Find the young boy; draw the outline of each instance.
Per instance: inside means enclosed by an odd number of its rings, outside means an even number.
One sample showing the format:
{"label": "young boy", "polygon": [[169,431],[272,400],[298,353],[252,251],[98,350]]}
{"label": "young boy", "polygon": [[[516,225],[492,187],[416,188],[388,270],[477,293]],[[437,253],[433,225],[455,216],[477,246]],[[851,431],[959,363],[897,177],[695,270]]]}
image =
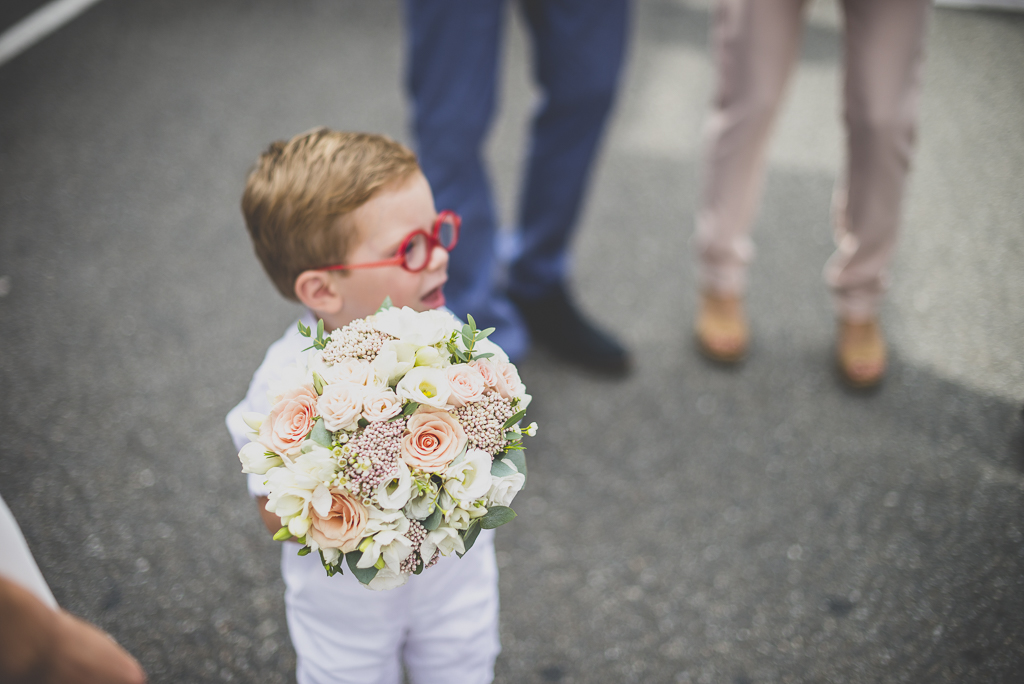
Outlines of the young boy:
{"label": "young boy", "polygon": [[[384,136],[335,132],[322,128],[270,146],[249,175],[241,206],[257,254],[272,281],[286,298],[301,302],[309,310],[300,320],[312,328],[320,318],[328,331],[375,312],[386,296],[395,304],[422,311],[443,306],[450,231],[443,231],[430,188],[410,150]],[[492,530],[485,530],[465,557],[442,557],[436,565],[399,588],[379,592],[366,589],[349,573],[328,578],[316,554],[298,557],[299,545],[285,541],[281,557],[288,625],[297,656],[298,683],[399,684],[403,661],[412,684],[472,684],[492,681],[494,661],[499,651],[497,575]],[[237,449],[247,443],[243,412],[269,413],[268,390],[310,343],[293,325],[269,349],[242,402],[226,418]],[[271,534],[280,528],[280,520],[266,510],[265,476],[249,475],[249,489]]]}

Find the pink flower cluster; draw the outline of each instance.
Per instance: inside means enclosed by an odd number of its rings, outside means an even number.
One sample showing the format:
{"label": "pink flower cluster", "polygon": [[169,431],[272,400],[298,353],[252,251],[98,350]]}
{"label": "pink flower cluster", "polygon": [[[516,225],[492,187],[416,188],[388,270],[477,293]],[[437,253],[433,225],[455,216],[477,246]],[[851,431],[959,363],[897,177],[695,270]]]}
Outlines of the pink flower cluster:
{"label": "pink flower cluster", "polygon": [[369,424],[349,445],[358,455],[342,468],[342,474],[348,481],[347,489],[354,495],[368,504],[374,493],[381,483],[394,477],[398,469],[398,461],[401,451],[402,437],[406,429],[406,420],[398,420],[390,422],[377,422]]}
{"label": "pink flower cluster", "polygon": [[322,351],[324,361],[329,364],[337,363],[344,359],[364,359],[371,362],[377,355],[385,341],[392,337],[375,329],[367,319],[357,319],[342,328],[331,333],[330,340]]}

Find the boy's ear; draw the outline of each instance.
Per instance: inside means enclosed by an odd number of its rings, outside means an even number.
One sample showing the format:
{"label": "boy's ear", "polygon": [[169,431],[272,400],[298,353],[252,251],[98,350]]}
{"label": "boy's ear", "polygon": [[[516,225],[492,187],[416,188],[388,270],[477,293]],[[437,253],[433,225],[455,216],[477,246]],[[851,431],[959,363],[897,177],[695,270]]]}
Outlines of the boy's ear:
{"label": "boy's ear", "polygon": [[297,278],[294,285],[295,294],[301,303],[311,310],[319,314],[335,314],[342,310],[344,303],[344,297],[336,279],[330,271],[308,270],[301,273]]}

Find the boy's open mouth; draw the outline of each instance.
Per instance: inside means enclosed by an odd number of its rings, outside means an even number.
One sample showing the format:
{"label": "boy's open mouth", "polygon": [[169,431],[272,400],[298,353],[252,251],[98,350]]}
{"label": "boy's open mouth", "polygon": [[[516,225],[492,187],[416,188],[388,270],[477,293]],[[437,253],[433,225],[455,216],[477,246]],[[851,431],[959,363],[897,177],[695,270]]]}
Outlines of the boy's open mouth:
{"label": "boy's open mouth", "polygon": [[443,293],[443,284],[429,291],[421,298],[421,302],[426,306],[430,308],[439,308],[445,304],[445,297]]}

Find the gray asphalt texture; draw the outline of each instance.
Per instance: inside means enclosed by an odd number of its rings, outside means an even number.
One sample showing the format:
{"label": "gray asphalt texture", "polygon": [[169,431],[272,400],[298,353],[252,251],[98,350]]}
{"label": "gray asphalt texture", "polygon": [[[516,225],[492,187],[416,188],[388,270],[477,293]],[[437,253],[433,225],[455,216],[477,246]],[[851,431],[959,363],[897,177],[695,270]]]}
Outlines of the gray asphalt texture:
{"label": "gray asphalt texture", "polygon": [[[560,365],[540,350],[520,365],[542,430],[529,446],[530,482],[515,504],[520,517],[497,534],[503,608],[497,682],[1024,682],[1024,213],[1024,15],[936,11],[930,29],[919,154],[908,198],[904,239],[884,320],[894,342],[891,372],[879,391],[863,394],[842,389],[832,365],[833,317],[819,271],[829,253],[828,204],[840,154],[835,85],[840,58],[835,6],[817,2],[807,27],[803,56],[769,166],[749,302],[755,339],[749,360],[734,370],[704,362],[692,348],[693,276],[688,244],[699,185],[699,127],[713,80],[706,52],[709,11],[704,3],[647,0],[636,5],[631,61],[576,244],[573,285],[583,305],[630,345],[638,368],[625,382],[608,381]],[[278,548],[263,531],[223,423],[268,346],[299,313],[275,293],[253,255],[237,209],[245,172],[266,143],[319,125],[381,132],[409,141],[401,83],[402,35],[399,2],[106,0],[0,70],[0,491],[14,512],[60,604],[107,629],[142,662],[154,682],[291,682],[295,664],[284,618]],[[499,197],[510,220],[532,99],[526,41],[515,17],[506,50],[503,109],[489,148]]]}

